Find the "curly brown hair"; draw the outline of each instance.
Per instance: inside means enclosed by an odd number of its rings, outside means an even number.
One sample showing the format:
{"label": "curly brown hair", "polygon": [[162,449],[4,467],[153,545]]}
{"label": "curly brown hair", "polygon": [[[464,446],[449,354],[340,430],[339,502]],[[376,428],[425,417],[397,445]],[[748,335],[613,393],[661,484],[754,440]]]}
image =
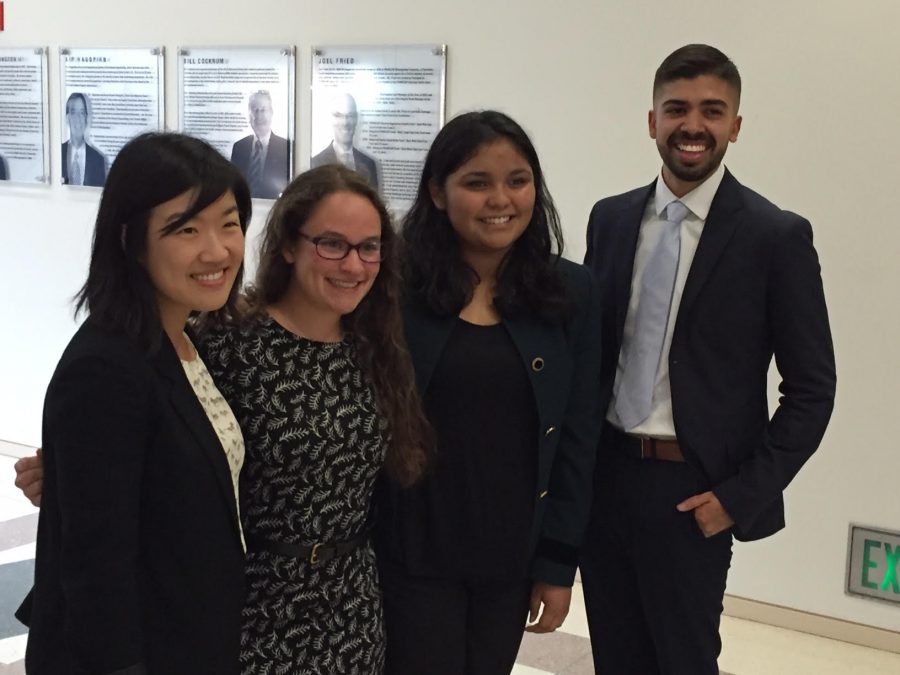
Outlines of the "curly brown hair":
{"label": "curly brown hair", "polygon": [[381,238],[384,257],[372,287],[354,311],[342,317],[342,328],[352,335],[362,369],[373,385],[380,410],[387,420],[386,440],[388,444],[386,468],[391,478],[403,485],[410,485],[423,475],[433,439],[431,428],[425,417],[417,391],[411,358],[405,342],[400,304],[401,287],[399,255],[397,240],[388,212],[378,195],[357,172],[340,165],[327,165],[304,172],[294,179],[275,203],[269,214],[259,253],[259,262],[255,282],[246,290],[247,318],[258,316],[285,294],[293,274],[293,267],[285,260],[283,252],[295,244],[304,225],[322,201],[333,193],[344,191],[365,197],[377,210],[381,224]]}

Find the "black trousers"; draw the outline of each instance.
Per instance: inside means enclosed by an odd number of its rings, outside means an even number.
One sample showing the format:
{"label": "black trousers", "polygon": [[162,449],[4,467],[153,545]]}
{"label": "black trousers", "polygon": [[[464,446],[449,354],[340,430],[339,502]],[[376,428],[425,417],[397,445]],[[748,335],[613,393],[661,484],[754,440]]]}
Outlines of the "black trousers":
{"label": "black trousers", "polygon": [[417,577],[410,575],[394,564],[382,562],[380,569],[384,598],[385,629],[387,638],[385,675],[510,675],[520,645],[527,616],[532,582],[472,581]]}
{"label": "black trousers", "polygon": [[684,499],[710,489],[700,471],[687,463],[630,458],[621,449],[621,434],[606,424],[597,476],[594,509],[580,565],[596,675],[718,675],[717,658],[721,650],[719,624],[726,581],[732,553],[732,537],[729,530],[705,539],[691,513],[677,512],[676,505]]}

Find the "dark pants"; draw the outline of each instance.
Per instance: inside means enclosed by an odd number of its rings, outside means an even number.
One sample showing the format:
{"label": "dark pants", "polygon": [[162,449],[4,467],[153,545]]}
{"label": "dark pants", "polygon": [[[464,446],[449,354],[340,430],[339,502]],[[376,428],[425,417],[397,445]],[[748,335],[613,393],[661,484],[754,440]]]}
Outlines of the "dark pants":
{"label": "dark pants", "polygon": [[596,674],[601,675],[716,675],[721,643],[718,632],[726,579],[731,560],[732,536],[728,530],[708,539],[703,536],[691,513],[677,512],[676,505],[688,497],[709,490],[700,471],[687,463],[633,459],[620,450],[621,437],[607,425],[604,432],[592,520],[585,542],[581,571]]}
{"label": "dark pants", "polygon": [[387,642],[385,675],[508,675],[513,667],[522,637],[528,610],[531,582],[471,581],[426,578],[410,576],[397,566],[387,563],[381,565],[385,623]]}

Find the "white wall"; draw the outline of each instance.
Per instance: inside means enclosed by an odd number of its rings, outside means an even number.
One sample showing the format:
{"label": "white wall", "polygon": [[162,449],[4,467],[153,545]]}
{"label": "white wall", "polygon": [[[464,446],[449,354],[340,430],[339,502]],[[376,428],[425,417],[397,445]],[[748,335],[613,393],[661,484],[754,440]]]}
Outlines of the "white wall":
{"label": "white wall", "polygon": [[[900,450],[897,443],[900,318],[898,308],[900,233],[896,204],[900,171],[898,47],[899,4],[894,0],[835,1],[759,0],[752,2],[689,0],[666,4],[644,0],[530,2],[393,0],[346,0],[336,3],[283,0],[208,3],[162,0],[151,3],[46,0],[6,3],[6,32],[0,34],[0,46],[51,45],[51,148],[59,143],[58,46],[164,45],[167,49],[167,120],[176,120],[175,49],[178,45],[289,44],[298,45],[298,167],[309,165],[309,49],[313,44],[448,43],[448,114],[479,107],[497,107],[513,115],[532,133],[564,220],[569,256],[578,260],[584,252],[583,231],[589,209],[596,199],[652,180],[659,161],[645,128],[652,76],[659,61],[674,48],[691,41],[711,42],[733,57],[745,79],[741,141],[729,150],[727,163],[738,178],[780,204],[811,218],[822,263],[837,352],[840,396],[824,446],[788,490],[788,530],[764,542],[737,546],[728,590],[731,594],[899,631],[900,609],[842,595],[848,521],[900,529]],[[46,191],[0,186],[0,374],[0,439],[39,444],[42,394],[56,361],[74,328],[67,303],[84,278],[96,197],[54,186]],[[255,229],[264,215],[259,207]]]}

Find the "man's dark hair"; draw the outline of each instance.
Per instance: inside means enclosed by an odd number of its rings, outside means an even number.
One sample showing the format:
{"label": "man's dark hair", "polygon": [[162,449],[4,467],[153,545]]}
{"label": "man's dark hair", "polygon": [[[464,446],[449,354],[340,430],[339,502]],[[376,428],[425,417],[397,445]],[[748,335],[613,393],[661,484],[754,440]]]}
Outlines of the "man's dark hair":
{"label": "man's dark hair", "polygon": [[689,44],[674,51],[665,59],[656,71],[653,86],[653,94],[654,98],[661,87],[666,84],[679,79],[694,79],[703,75],[709,75],[721,79],[733,87],[737,95],[737,101],[740,102],[741,86],[741,77],[735,64],[723,53],[714,47],[703,44]]}

